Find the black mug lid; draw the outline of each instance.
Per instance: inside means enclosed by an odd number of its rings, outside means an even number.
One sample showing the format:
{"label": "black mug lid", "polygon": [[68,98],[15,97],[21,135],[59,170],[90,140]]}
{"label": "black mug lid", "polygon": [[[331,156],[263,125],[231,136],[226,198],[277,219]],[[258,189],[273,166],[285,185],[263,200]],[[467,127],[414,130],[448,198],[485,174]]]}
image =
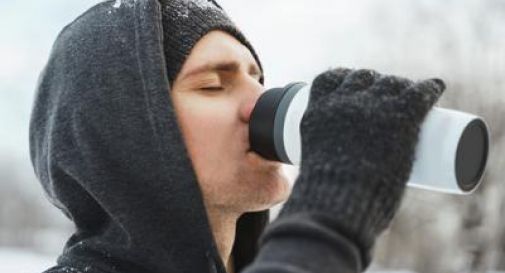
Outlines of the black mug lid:
{"label": "black mug lid", "polygon": [[489,136],[487,127],[483,120],[479,119],[474,119],[464,129],[459,141],[457,149],[455,167],[456,179],[459,187],[464,191],[471,191],[478,185],[482,176],[487,162],[489,145]]}

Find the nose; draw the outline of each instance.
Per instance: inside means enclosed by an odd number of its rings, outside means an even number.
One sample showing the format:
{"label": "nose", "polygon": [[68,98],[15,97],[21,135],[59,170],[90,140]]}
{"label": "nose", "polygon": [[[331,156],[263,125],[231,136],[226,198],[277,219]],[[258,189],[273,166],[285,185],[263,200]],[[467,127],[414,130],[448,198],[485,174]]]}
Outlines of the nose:
{"label": "nose", "polygon": [[263,93],[264,88],[263,86],[258,84],[253,87],[249,87],[255,91],[251,92],[247,92],[247,97],[241,108],[240,113],[240,118],[243,122],[248,123],[249,123],[253,109],[262,93]]}
{"label": "nose", "polygon": [[241,111],[241,118],[244,122],[249,123],[251,115],[257,100],[257,97],[256,99],[250,100],[247,101]]}

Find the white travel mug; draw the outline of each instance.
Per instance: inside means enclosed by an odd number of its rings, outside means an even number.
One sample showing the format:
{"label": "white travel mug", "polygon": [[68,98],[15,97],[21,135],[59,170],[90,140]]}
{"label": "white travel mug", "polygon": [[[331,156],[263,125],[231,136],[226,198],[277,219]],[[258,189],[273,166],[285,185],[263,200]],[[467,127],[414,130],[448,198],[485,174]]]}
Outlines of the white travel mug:
{"label": "white travel mug", "polygon": [[[414,187],[455,194],[468,194],[474,191],[480,183],[487,163],[489,144],[489,130],[483,118],[464,112],[436,107],[433,107],[427,115],[421,126],[413,167],[407,185]],[[301,160],[301,150],[300,123],[308,103],[310,91],[310,85],[302,82],[293,82],[281,88],[273,88],[264,92],[258,100],[252,112],[249,127],[249,134],[251,149],[267,159],[274,160],[289,164],[298,165]]]}

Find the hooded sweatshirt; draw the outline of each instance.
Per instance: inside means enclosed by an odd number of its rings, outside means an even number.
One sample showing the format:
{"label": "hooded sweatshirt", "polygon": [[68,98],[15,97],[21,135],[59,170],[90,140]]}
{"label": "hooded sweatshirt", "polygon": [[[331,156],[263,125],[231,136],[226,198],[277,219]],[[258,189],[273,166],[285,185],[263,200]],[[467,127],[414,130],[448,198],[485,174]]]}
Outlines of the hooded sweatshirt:
{"label": "hooded sweatshirt", "polygon": [[[223,272],[222,265],[211,231],[196,178],[178,126],[169,93],[170,88],[163,49],[163,36],[160,4],[156,1],[140,0],[136,1],[124,1],[119,5],[112,1],[103,2],[93,7],[64,28],[54,44],[47,64],[40,76],[30,123],[30,150],[33,167],[50,201],[75,223],[76,231],[67,242],[58,262],[59,267],[77,268],[82,271],[96,272],[209,272],[209,268]],[[268,219],[267,212],[244,214],[238,223],[236,241],[233,251],[235,266],[239,269],[252,260],[256,251],[256,241]]]}
{"label": "hooded sweatshirt", "polygon": [[[35,96],[29,128],[31,163],[49,201],[63,212],[75,225],[75,231],[66,243],[56,265],[45,272],[52,273],[70,272],[113,273],[182,273],[225,272],[209,223],[195,173],[188,155],[169,95],[170,87],[163,41],[162,10],[157,0],[130,0],[121,2],[107,1],[96,5],[80,16],[61,31],[54,44],[47,64],[40,76]],[[238,222],[233,254],[236,273],[252,263],[258,252],[258,240],[268,220],[268,211],[244,214]],[[302,253],[300,247],[311,247],[301,240],[275,240],[286,234],[283,227],[297,235],[310,220],[303,217],[271,230],[268,244],[263,251],[263,257],[279,262],[287,271],[297,262],[284,259],[278,249],[294,252],[316,262],[315,257],[324,252]],[[275,272],[260,259],[247,272]],[[340,262],[334,260],[321,266],[338,268]]]}

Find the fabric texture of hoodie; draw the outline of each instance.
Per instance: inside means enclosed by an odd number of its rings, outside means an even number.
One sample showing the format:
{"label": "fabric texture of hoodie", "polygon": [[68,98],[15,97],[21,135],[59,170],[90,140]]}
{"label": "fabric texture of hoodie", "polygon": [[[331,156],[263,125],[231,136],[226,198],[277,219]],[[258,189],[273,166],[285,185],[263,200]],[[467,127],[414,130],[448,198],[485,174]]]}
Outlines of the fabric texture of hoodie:
{"label": "fabric texture of hoodie", "polygon": [[[171,70],[169,55],[165,60],[164,39],[170,39],[170,31],[163,32],[162,20],[163,8],[157,0],[125,0],[99,3],[80,16],[61,31],[54,44],[47,64],[40,76],[34,102],[30,124],[30,154],[35,173],[51,203],[60,209],[75,225],[75,232],[68,240],[55,266],[46,272],[162,272],[225,272],[210,227],[195,173],[188,155],[169,95]],[[268,220],[268,211],[245,214],[239,219],[233,253],[236,272],[251,262],[257,251],[257,240]],[[175,31],[174,36],[185,38]],[[206,30],[201,30],[198,35],[204,35]],[[182,58],[177,53],[173,58]]]}

